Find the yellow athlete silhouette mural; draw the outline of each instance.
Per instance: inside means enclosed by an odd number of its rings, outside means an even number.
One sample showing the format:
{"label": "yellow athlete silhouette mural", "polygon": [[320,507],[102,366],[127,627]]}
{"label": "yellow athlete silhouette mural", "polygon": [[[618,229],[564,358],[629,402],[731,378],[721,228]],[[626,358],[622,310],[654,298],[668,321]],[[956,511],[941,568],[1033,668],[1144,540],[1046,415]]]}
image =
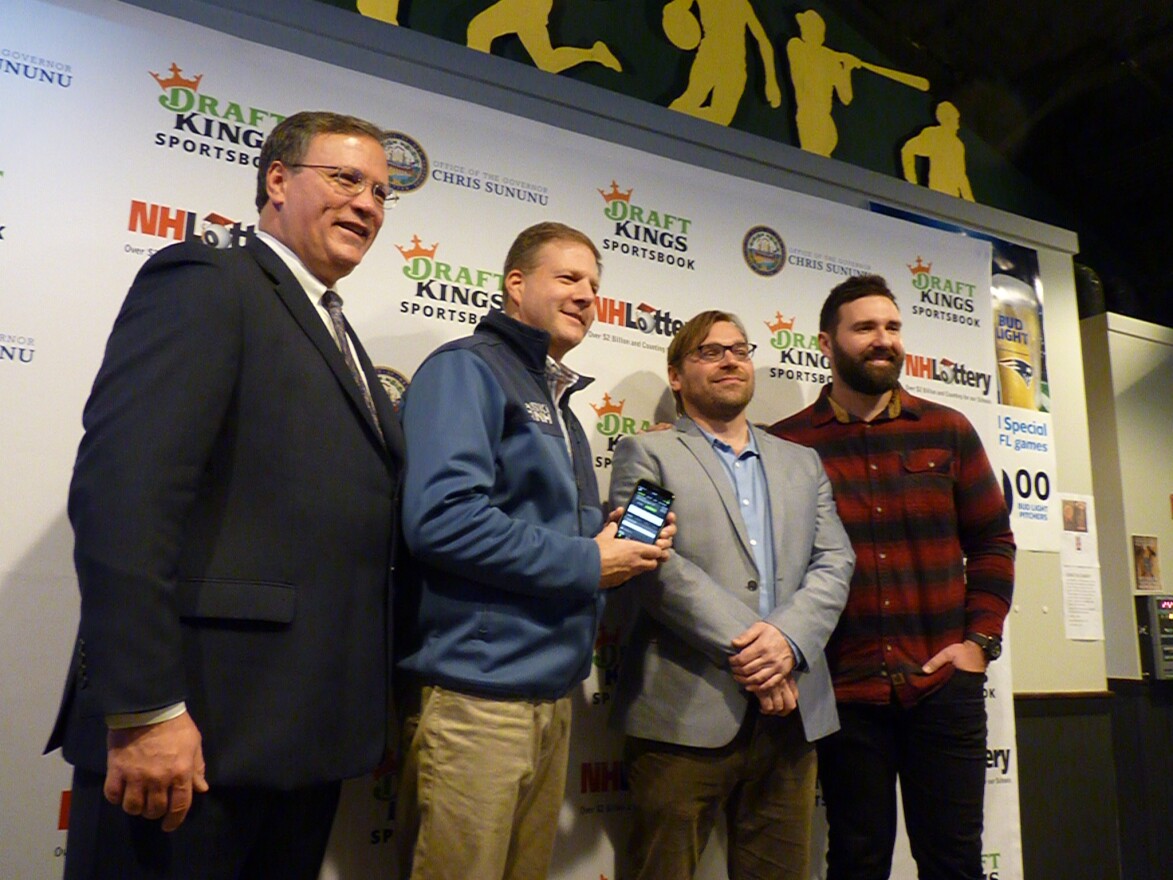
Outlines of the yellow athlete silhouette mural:
{"label": "yellow athlete silhouette mural", "polygon": [[399,0],[357,0],[357,9],[362,15],[392,24],[397,25]]}
{"label": "yellow athlete silhouette mural", "polygon": [[905,179],[914,184],[919,184],[916,162],[918,157],[927,158],[929,165],[927,187],[972,202],[974,198],[966,172],[964,145],[958,135],[960,124],[960,112],[951,102],[943,101],[937,105],[936,115],[939,125],[928,126],[904,143],[901,149],[902,168]]}
{"label": "yellow athlete silhouette mural", "polygon": [[[673,109],[726,126],[731,122],[744,92],[747,79],[745,32],[747,28],[756,41],[764,68],[766,97],[771,107],[780,107],[781,99],[773,47],[749,0],[672,0],[663,7],[662,19],[665,34],[674,45],[686,51],[696,50],[686,90],[668,106]],[[695,4],[701,17],[699,23],[691,10]]]}
{"label": "yellow athlete silhouette mural", "polygon": [[826,26],[821,16],[815,10],[806,10],[796,14],[801,36],[792,38],[787,42],[787,52],[796,105],[796,121],[800,145],[805,150],[830,157],[838,142],[838,134],[832,115],[833,102],[836,96],[845,107],[853,100],[851,76],[854,71],[861,68],[921,91],[928,91],[929,81],[922,77],[866,62],[848,53],[836,51],[824,45]]}
{"label": "yellow athlete silhouette mural", "polygon": [[580,64],[590,62],[597,63],[616,71],[622,71],[622,65],[604,42],[598,40],[590,49],[573,47],[554,47],[549,36],[548,23],[555,0],[500,0],[472,18],[467,31],[467,47],[490,54],[493,41],[502,36],[516,33],[536,66],[546,72],[557,73]]}

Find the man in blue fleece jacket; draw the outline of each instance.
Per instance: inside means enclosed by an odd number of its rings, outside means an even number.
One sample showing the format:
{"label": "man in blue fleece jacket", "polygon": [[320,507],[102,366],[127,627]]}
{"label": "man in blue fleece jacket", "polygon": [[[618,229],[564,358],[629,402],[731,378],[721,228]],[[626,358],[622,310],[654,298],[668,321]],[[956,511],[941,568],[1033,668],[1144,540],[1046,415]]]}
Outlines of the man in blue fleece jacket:
{"label": "man in blue fleece jacket", "polygon": [[595,316],[600,273],[598,249],[584,233],[559,223],[544,222],[522,231],[511,247],[503,269],[504,311],[490,311],[471,336],[442,346],[422,363],[413,379],[402,410],[409,462],[405,477],[404,532],[419,574],[402,621],[407,631],[399,665],[419,692],[419,711],[406,723],[397,822],[405,877],[491,880],[544,877],[549,866],[565,784],[571,714],[569,692],[588,675],[602,592],[656,567],[667,555],[674,526],[668,526],[655,546],[615,537],[617,512],[604,524],[586,435],[568,406],[570,395],[591,381],[563,365],[563,357],[583,340]]}

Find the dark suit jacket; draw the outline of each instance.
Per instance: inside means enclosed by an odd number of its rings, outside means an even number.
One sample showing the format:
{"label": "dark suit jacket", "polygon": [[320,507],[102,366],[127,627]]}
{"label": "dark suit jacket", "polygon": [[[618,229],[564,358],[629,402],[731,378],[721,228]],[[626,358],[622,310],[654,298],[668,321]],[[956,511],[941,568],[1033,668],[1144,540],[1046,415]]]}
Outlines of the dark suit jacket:
{"label": "dark suit jacket", "polygon": [[398,421],[364,350],[350,337],[369,383],[387,444],[383,446],[336,343],[294,276],[268,246],[252,238],[246,247],[220,251],[190,241],[159,252],[140,271],[117,318],[89,401],[69,499],[81,600],[81,621],[62,706],[48,749],[61,745],[67,760],[86,769],[105,772],[105,714],[145,711],[184,701],[201,732],[210,784],[287,788],[358,775],[374,767],[383,755],[389,703],[390,580],[397,529],[395,514],[403,447]]}

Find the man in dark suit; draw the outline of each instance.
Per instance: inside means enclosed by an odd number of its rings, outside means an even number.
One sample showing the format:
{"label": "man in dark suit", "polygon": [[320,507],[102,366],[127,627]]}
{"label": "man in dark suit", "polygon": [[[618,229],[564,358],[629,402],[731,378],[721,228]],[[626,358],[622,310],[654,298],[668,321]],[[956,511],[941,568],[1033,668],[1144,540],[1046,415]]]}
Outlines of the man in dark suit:
{"label": "man in dark suit", "polygon": [[298,113],[277,125],[262,148],[258,177],[259,230],[244,247],[220,250],[192,241],[168,248],[151,258],[138,274],[115,323],[84,417],[85,427],[69,495],[82,614],[62,708],[48,748],[60,746],[75,770],[66,864],[67,878],[315,878],[320,868],[342,779],[371,770],[384,754],[389,704],[389,593],[403,445],[401,431],[366,353],[344,322],[333,286],[359,264],[381,227],[391,192],[381,130],[359,119],[328,113]]}

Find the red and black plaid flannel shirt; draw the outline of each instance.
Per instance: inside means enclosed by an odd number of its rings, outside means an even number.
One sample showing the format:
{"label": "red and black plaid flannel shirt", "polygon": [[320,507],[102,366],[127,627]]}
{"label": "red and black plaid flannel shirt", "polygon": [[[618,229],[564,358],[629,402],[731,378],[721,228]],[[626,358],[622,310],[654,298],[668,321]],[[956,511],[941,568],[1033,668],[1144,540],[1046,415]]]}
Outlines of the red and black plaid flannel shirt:
{"label": "red and black plaid flannel shirt", "polygon": [[942,685],[953,672],[950,666],[926,676],[921,666],[945,646],[961,641],[967,631],[1000,636],[1013,589],[1015,546],[1003,493],[974,428],[960,412],[899,390],[885,412],[868,424],[854,418],[829,399],[829,385],[810,407],[771,426],[770,433],[818,450],[833,487],[837,507],[857,557],[847,605],[826,651],[838,701],[888,704],[893,698],[906,707]]}

